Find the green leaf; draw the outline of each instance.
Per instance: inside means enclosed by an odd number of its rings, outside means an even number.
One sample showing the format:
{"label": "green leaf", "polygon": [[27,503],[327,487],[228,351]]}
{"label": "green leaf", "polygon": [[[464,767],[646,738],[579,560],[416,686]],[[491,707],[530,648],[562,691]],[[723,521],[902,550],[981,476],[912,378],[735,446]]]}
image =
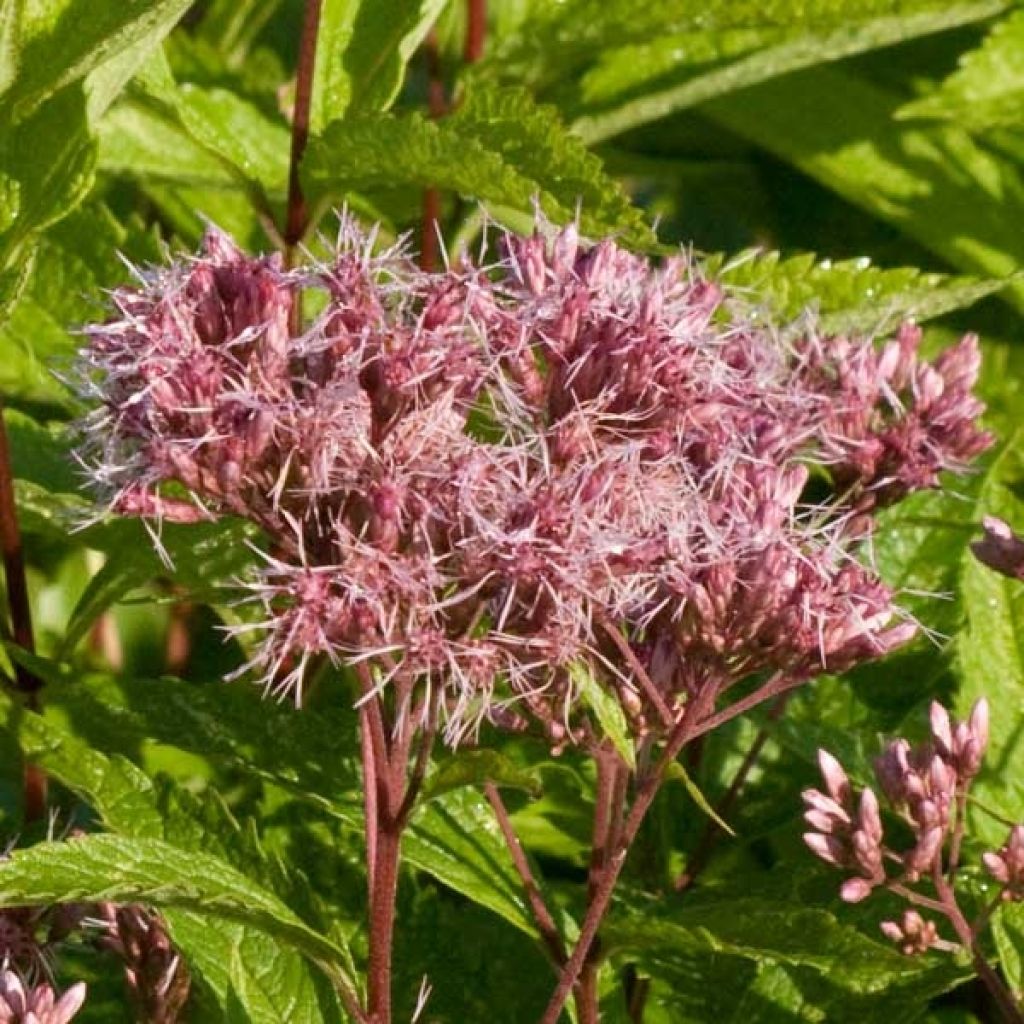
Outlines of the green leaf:
{"label": "green leaf", "polygon": [[[239,183],[259,194],[281,198],[286,191],[290,145],[290,133],[283,120],[272,120],[257,107],[234,92],[220,87],[207,88],[187,82],[178,85],[163,54],[158,52],[147,63],[144,73],[138,77],[134,98],[184,131],[190,139],[221,162]],[[166,140],[157,140],[159,153],[166,149]]]}
{"label": "green leaf", "polygon": [[635,770],[636,764],[634,747],[625,713],[616,697],[605,689],[594,676],[586,664],[579,662],[574,662],[569,665],[569,674],[574,684],[578,689],[580,698],[593,712],[604,734],[611,742],[620,756],[631,769]]}
{"label": "green leaf", "polygon": [[[116,521],[84,531],[84,539],[94,547],[109,553],[106,562],[89,581],[73,609],[58,651],[58,657],[67,657],[84,637],[98,617],[112,605],[138,588],[149,587],[154,577],[166,569],[140,522],[129,520]],[[255,530],[240,521],[226,519],[213,523],[195,524],[179,531],[161,532],[161,543],[173,563],[175,582],[184,588],[181,598],[198,602],[223,603],[227,597],[227,589],[251,564],[253,556],[246,543]]]}
{"label": "green leaf", "polygon": [[26,249],[36,234],[61,218],[80,202],[92,186],[95,166],[95,144],[89,132],[85,114],[85,98],[80,86],[69,86],[51,98],[28,119],[14,127],[0,131],[0,175],[9,192],[16,185],[18,202],[13,216],[0,234],[0,270],[7,270],[24,257]]}
{"label": "green leaf", "polygon": [[[961,685],[955,706],[963,718],[978,698],[987,696],[991,706],[991,738],[984,765],[972,791],[980,801],[1008,819],[1018,821],[1024,818],[1024,777],[1012,767],[1024,760],[1024,733],[1019,725],[1024,717],[1024,586],[985,567],[967,550],[962,561],[960,583],[967,621],[956,642],[956,669]],[[1005,519],[1017,530],[1024,528],[1024,430],[1017,429],[985,470],[978,499],[983,513]],[[1006,827],[985,814],[972,814],[973,837],[995,847],[1005,840]]]}
{"label": "green leaf", "polygon": [[346,114],[385,111],[392,105],[401,87],[407,65],[448,0],[324,0],[317,40],[311,120],[311,130],[318,134],[331,121]]}
{"label": "green leaf", "polygon": [[[746,251],[727,261],[718,255],[704,260],[701,268],[751,305],[767,304],[773,321],[796,319],[810,309],[815,311],[817,325],[822,332],[880,334],[893,329],[909,318],[922,322],[968,306],[1019,280],[1019,274],[995,281],[922,272],[916,268],[878,268],[866,259],[818,262],[812,253],[783,258],[778,252]],[[795,330],[803,330],[803,322],[794,325]]]}
{"label": "green leaf", "polygon": [[[54,683],[48,704],[58,709],[85,734],[101,738],[105,749],[133,752],[147,739],[206,756],[280,786],[325,808],[334,809],[336,794],[355,791],[359,785],[355,759],[358,749],[356,717],[349,709],[321,708],[310,714],[262,698],[257,688],[245,682],[198,685],[168,678],[156,680],[118,678],[97,674],[80,676],[74,686],[61,685],[65,677],[56,664],[41,659],[32,667]],[[343,816],[351,814],[347,804]]]}
{"label": "green leaf", "polygon": [[833,979],[849,992],[878,993],[895,981],[929,969],[929,965],[920,961],[910,962],[894,949],[866,937],[825,910],[808,908],[789,902],[779,902],[749,897],[717,899],[689,900],[667,912],[653,903],[614,914],[602,930],[602,937],[610,954],[627,951],[640,957],[641,964],[671,963],[675,956],[709,952],[722,956],[812,969]]}
{"label": "green leaf", "polygon": [[235,67],[244,61],[259,33],[280,7],[282,0],[211,0],[204,8],[202,20],[197,30],[197,36],[207,42],[222,54],[230,67]]}
{"label": "green leaf", "polygon": [[983,131],[996,127],[1024,127],[1024,11],[1015,11],[995,25],[980,47],[969,51],[960,58],[959,68],[934,91],[900,109],[898,116],[902,118],[918,117],[951,120],[972,131]]}
{"label": "green leaf", "polygon": [[683,766],[679,761],[673,761],[669,766],[665,776],[667,779],[681,782],[687,792],[702,812],[710,818],[725,832],[729,835],[735,837],[736,833],[717,812]]}
{"label": "green leaf", "polygon": [[428,800],[453,790],[470,786],[479,786],[491,781],[499,786],[523,789],[535,797],[540,796],[541,784],[539,772],[535,768],[521,766],[498,751],[486,749],[456,751],[446,756],[441,763],[426,779],[423,788],[423,799]]}
{"label": "green leaf", "polygon": [[478,792],[466,789],[452,791],[421,806],[412,819],[403,839],[402,848],[403,860],[407,865],[425,872],[478,904],[491,910],[527,934],[536,935],[535,926],[523,899],[522,888],[490,807]]}
{"label": "green leaf", "polygon": [[308,195],[321,200],[343,195],[346,191],[412,185],[450,189],[468,197],[528,213],[536,199],[552,221],[571,221],[580,202],[583,231],[596,235],[618,232],[635,244],[651,244],[654,235],[618,185],[603,171],[599,160],[562,127],[553,108],[536,106],[524,91],[485,89],[471,92],[455,113],[435,123],[418,114],[355,117],[331,123],[320,138],[312,139],[302,168]]}
{"label": "green leaf", "polygon": [[[108,828],[127,837],[166,841],[188,862],[197,850],[230,855],[232,864],[253,870],[251,855],[239,856],[241,848],[221,822],[215,829],[209,816],[198,818],[188,796],[165,783],[159,791],[148,776],[123,756],[107,757],[55,723],[18,708],[13,701],[0,695],[0,711],[6,729],[15,734],[25,755],[45,769],[48,774],[88,801]],[[338,1020],[337,998],[298,953],[253,926],[176,905],[165,910],[172,937],[224,1007],[232,978],[249,1020],[275,1024],[285,1017],[313,1022]],[[32,666],[49,681],[51,698],[74,691],[74,684],[42,659],[32,659]],[[72,720],[87,726],[81,719],[73,713]],[[261,868],[257,877],[267,876]]]}
{"label": "green leaf", "polygon": [[145,902],[158,907],[184,908],[215,917],[248,924],[294,948],[335,976],[339,976],[346,955],[340,948],[305,925],[286,905],[217,858],[199,852],[182,850],[159,839],[110,835],[91,835],[67,841],[42,843],[14,853],[0,865],[0,906],[39,906],[68,902]]}
{"label": "green leaf", "polygon": [[191,0],[128,0],[113,4],[98,4],[89,0],[66,0],[47,4],[45,18],[33,17],[28,32],[23,28],[15,61],[19,70],[2,95],[4,107],[16,121],[23,121],[46,100],[104,63],[141,44],[154,45],[167,34],[190,5]]}
{"label": "green leaf", "polygon": [[999,956],[1001,971],[1018,1001],[1024,999],[1024,904],[1011,902],[1003,904],[992,920],[992,931]]}
{"label": "green leaf", "polygon": [[[766,83],[737,97],[715,100],[704,108],[715,120],[789,162],[851,202],[899,228],[950,263],[965,270],[1000,277],[1015,272],[1024,256],[1024,238],[1015,226],[1024,212],[1024,183],[1017,168],[978,147],[964,131],[956,127],[914,128],[891,121],[898,101],[894,95],[851,74],[826,66]],[[1006,293],[1018,304],[1024,303],[1024,288],[1013,286]]]}
{"label": "green leaf", "polygon": [[128,176],[145,181],[154,181],[227,190],[240,187],[237,176],[221,158],[211,153],[192,138],[182,125],[140,102],[128,100],[118,104],[101,122],[98,132],[100,169],[113,174]]}
{"label": "green leaf", "polygon": [[661,0],[640,4],[632,0],[571,0],[558,4],[535,0],[520,21],[520,27],[493,48],[486,63],[493,73],[513,75],[531,82],[573,81],[587,61],[603,51],[671,36],[742,30],[801,30],[805,32],[854,31],[876,20],[897,17],[908,19],[919,12],[934,14],[944,6],[936,0],[805,0],[797,5],[791,0],[710,0]]}
{"label": "green leaf", "polygon": [[610,51],[581,81],[579,101],[571,102],[573,130],[591,144],[673,113],[793,71],[983,20],[1007,8],[1005,0],[987,0],[949,5],[940,1],[929,6],[902,4],[907,13],[886,10],[878,17],[850,22],[824,32],[799,32],[800,20],[785,29],[737,30],[673,36]]}
{"label": "green leaf", "polygon": [[237,1021],[241,1024],[279,1024],[284,1021],[300,1024],[340,1024],[350,1018],[342,1013],[328,983],[298,955],[256,929],[221,920],[212,921],[208,915],[172,908],[164,911],[176,946],[186,951],[191,966],[200,972],[203,982],[211,988],[219,1005],[219,1014],[210,1021]]}

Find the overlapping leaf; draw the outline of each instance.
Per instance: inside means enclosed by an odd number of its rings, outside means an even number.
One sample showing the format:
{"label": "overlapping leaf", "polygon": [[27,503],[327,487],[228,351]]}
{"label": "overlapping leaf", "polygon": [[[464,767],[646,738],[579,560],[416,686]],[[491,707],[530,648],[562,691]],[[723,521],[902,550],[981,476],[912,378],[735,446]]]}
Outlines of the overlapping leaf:
{"label": "overlapping leaf", "polygon": [[580,206],[584,231],[595,234],[618,232],[633,243],[648,244],[654,239],[640,212],[632,206],[619,185],[602,170],[600,162],[577,139],[567,133],[552,108],[536,106],[524,91],[482,88],[470,94],[454,114],[435,123],[418,114],[356,117],[331,123],[320,138],[311,141],[303,170],[309,195],[322,199],[342,197],[349,190],[391,189],[400,186],[440,187],[486,203],[528,213],[536,200],[550,218],[560,223],[572,219]]}

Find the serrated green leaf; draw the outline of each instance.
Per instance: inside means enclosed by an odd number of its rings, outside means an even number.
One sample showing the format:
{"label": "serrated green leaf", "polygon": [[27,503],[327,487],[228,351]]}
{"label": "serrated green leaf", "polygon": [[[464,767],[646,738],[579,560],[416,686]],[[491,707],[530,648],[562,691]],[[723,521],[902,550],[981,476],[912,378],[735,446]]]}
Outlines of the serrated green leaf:
{"label": "serrated green leaf", "polygon": [[1002,972],[1010,988],[1018,1001],[1024,1000],[1024,904],[1011,902],[1003,904],[992,920],[992,933],[995,940]]}
{"label": "serrated green leaf", "polygon": [[972,131],[983,131],[996,127],[1024,127],[1024,12],[1016,11],[997,23],[979,47],[964,54],[960,59],[959,68],[934,91],[900,109],[898,116],[902,118],[937,118],[951,120]]}
{"label": "serrated green leaf", "polygon": [[91,835],[67,841],[42,843],[16,852],[0,864],[0,906],[37,906],[76,901],[145,902],[158,907],[181,908],[249,925],[291,946],[338,977],[346,956],[341,949],[303,923],[286,905],[216,857],[193,851],[185,852],[159,839],[110,835]]}
{"label": "serrated green leaf", "polygon": [[522,789],[536,797],[540,795],[541,783],[539,772],[533,768],[521,766],[496,750],[478,749],[457,751],[445,757],[440,766],[426,778],[423,788],[423,799],[428,800],[453,790],[469,786],[481,786],[489,781],[501,786]]}
{"label": "serrated green leaf", "polygon": [[[15,734],[25,755],[90,804],[107,827],[128,837],[167,841],[187,861],[196,850],[230,854],[233,863],[251,870],[254,863],[248,853],[242,858],[228,831],[195,817],[195,806],[185,809],[192,798],[164,782],[159,790],[141,770],[124,757],[106,756],[54,723],[17,707],[14,702],[0,694],[0,716],[6,729]],[[225,1007],[229,985],[228,965],[237,960],[232,975],[240,990],[236,995],[249,1019],[266,1024],[291,1019],[333,1022],[341,1019],[336,997],[298,953],[250,925],[216,918],[205,911],[186,909],[176,905],[164,911],[173,939]],[[55,673],[52,663],[33,658],[30,664],[49,680],[51,698],[74,689],[70,679]]]}
{"label": "serrated green leaf", "polygon": [[[133,98],[154,111],[169,123],[182,129],[189,138],[205,151],[219,160],[231,173],[237,182],[258,193],[278,197],[285,195],[291,135],[283,120],[273,120],[253,104],[233,91],[219,87],[206,88],[189,82],[177,84],[164,54],[158,52],[147,63],[143,74],[138,77]],[[166,145],[157,147],[162,154]]]}
{"label": "serrated green leaf", "polygon": [[[984,766],[971,791],[984,803],[1012,821],[1024,819],[1024,778],[1011,767],[1024,760],[1024,735],[1019,725],[1024,715],[1024,586],[985,567],[967,550],[961,564],[960,587],[966,613],[966,626],[956,640],[956,669],[960,685],[955,707],[964,718],[975,701],[984,695],[991,704],[991,736]],[[1024,431],[1018,429],[985,468],[978,493],[982,513],[1003,518],[1018,530],[1024,528]],[[994,847],[1002,844],[1007,829],[986,814],[973,814],[973,837]]]}
{"label": "serrated green leaf", "polygon": [[664,38],[603,54],[601,63],[581,80],[579,101],[568,100],[573,116],[572,129],[591,144],[703,102],[794,71],[989,18],[1007,7],[1005,0],[983,0],[949,5],[938,0],[928,9],[916,4],[894,6],[907,8],[906,12],[887,10],[870,19],[856,19],[825,32],[799,32],[799,18],[789,27],[702,33],[695,41],[692,35]]}
{"label": "serrated green leaf", "polygon": [[32,31],[22,31],[16,59],[18,72],[2,95],[5,109],[17,121],[24,120],[46,100],[104,63],[141,44],[155,45],[173,26],[190,5],[191,0],[129,0],[114,4],[97,4],[89,0],[66,0],[47,5],[46,20],[33,20]]}
{"label": "serrated green leaf", "polygon": [[796,319],[809,310],[814,312],[818,328],[828,334],[857,333],[873,335],[887,332],[908,319],[923,322],[970,305],[1020,280],[1019,274],[996,281],[923,272],[915,268],[879,268],[864,259],[817,262],[812,253],[783,258],[778,253],[750,251],[728,260],[716,255],[701,262],[704,272],[720,281],[750,305],[766,305],[775,321]]}
{"label": "serrated green leaf", "polygon": [[877,994],[893,982],[930,968],[920,961],[910,963],[895,950],[863,935],[825,910],[743,896],[716,900],[690,899],[669,911],[651,904],[613,915],[601,931],[609,952],[627,951],[640,957],[642,962],[663,960],[670,963],[675,955],[711,952],[721,956],[807,968],[834,978],[846,991]]}
{"label": "serrated green leaf", "polygon": [[[856,205],[893,224],[950,263],[966,271],[1002,277],[1016,271],[1024,257],[1024,238],[1015,228],[1018,210],[1024,216],[1024,182],[1017,168],[979,147],[958,127],[917,128],[893,122],[892,115],[899,101],[893,94],[851,74],[826,66],[766,83],[740,97],[715,100],[704,108],[715,120],[789,162]],[[1019,305],[1024,303],[1024,288],[1016,284],[1003,293]]]}
{"label": "serrated green leaf", "polygon": [[341,197],[348,190],[391,188],[402,185],[433,186],[453,190],[465,196],[527,212],[536,199],[550,218],[558,223],[573,219],[579,202],[583,231],[597,235],[616,231],[635,244],[650,244],[654,236],[618,185],[602,171],[600,161],[572,136],[567,133],[552,108],[536,106],[524,91],[483,89],[470,93],[455,114],[436,122],[418,115],[355,117],[331,123],[320,138],[312,139],[302,169],[308,195],[318,200]]}
{"label": "serrated green leaf", "polygon": [[611,742],[622,759],[631,769],[635,770],[636,764],[635,753],[626,716],[619,702],[614,695],[608,693],[593,675],[588,666],[580,662],[574,662],[569,665],[569,674],[582,702],[592,711],[605,735]]}

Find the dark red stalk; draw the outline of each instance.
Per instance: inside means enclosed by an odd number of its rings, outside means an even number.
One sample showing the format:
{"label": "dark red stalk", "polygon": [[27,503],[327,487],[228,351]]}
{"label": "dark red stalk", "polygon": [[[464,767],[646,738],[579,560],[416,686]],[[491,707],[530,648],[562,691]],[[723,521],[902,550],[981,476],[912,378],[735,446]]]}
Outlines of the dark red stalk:
{"label": "dark red stalk", "polygon": [[663,781],[666,770],[687,743],[700,731],[708,710],[713,705],[717,689],[708,686],[702,693],[688,703],[681,719],[671,734],[658,761],[640,783],[622,829],[620,838],[604,867],[582,923],[577,943],[561,974],[558,984],[539,1024],[556,1024],[567,999],[578,981],[607,910],[630,848]]}
{"label": "dark red stalk", "polygon": [[[590,867],[588,877],[587,906],[593,902],[600,887],[603,875],[616,847],[620,828],[624,793],[619,781],[621,775],[619,759],[613,750],[602,747],[595,752],[594,758],[597,775]],[[599,966],[597,960],[598,945],[595,941],[583,963],[575,993],[577,1014],[580,1024],[597,1024],[599,1017],[599,1001],[598,984]]]}
{"label": "dark red stalk", "polygon": [[[438,230],[441,212],[441,199],[439,190],[432,187],[424,190],[420,245],[420,266],[428,272],[437,271],[440,261],[440,244]],[[428,82],[428,108],[431,118],[443,117],[448,111],[449,105],[445,90],[440,60],[436,32],[430,31],[424,45]],[[487,18],[486,0],[467,0],[467,20],[463,54],[464,63],[471,64],[477,62],[483,55],[486,38]]]}
{"label": "dark red stalk", "polygon": [[[12,465],[8,440],[3,415],[3,406],[0,402],[0,544],[2,548],[11,631],[14,643],[30,653],[34,653],[34,638],[23,551],[15,503]],[[25,764],[23,787],[25,815],[27,821],[40,820],[46,814],[47,782],[45,774],[35,765]],[[33,710],[39,710],[39,693],[43,682],[20,664],[14,664],[16,690],[24,695],[26,706]]]}
{"label": "dark red stalk", "polygon": [[378,816],[376,862],[374,869],[374,885],[370,910],[368,985],[368,1017],[371,1024],[391,1024],[391,988],[392,956],[401,834],[402,826],[387,809],[381,807],[378,792]]}
{"label": "dark red stalk", "polygon": [[497,787],[489,781],[484,787],[487,798],[493,809],[517,872],[523,884],[529,907],[542,939],[555,965],[561,968],[568,956],[556,924],[544,900],[523,849],[514,830],[507,810]]}
{"label": "dark red stalk", "polygon": [[291,266],[295,248],[301,240],[309,224],[309,214],[300,179],[300,168],[305,149],[308,141],[314,70],[322,0],[306,0],[305,13],[297,69],[295,101],[292,126],[288,194],[284,239],[286,247],[286,262]]}
{"label": "dark red stalk", "polygon": [[[441,197],[438,188],[431,187],[424,190],[420,247],[420,265],[425,271],[433,272],[438,269],[440,256],[438,230],[441,212]],[[424,50],[428,81],[428,111],[431,118],[438,119],[447,113],[448,105],[442,72],[436,32],[432,30],[425,39]]]}
{"label": "dark red stalk", "polygon": [[932,879],[942,910],[953,927],[964,948],[970,952],[975,970],[996,1004],[1001,1016],[1007,1024],[1024,1024],[1024,1012],[997,973],[985,958],[979,946],[977,933],[973,930],[959,907],[953,887],[943,875],[941,859],[936,858]]}
{"label": "dark red stalk", "polygon": [[486,0],[467,0],[467,23],[464,50],[464,59],[467,64],[475,63],[483,57],[486,39],[487,17],[487,5]]}

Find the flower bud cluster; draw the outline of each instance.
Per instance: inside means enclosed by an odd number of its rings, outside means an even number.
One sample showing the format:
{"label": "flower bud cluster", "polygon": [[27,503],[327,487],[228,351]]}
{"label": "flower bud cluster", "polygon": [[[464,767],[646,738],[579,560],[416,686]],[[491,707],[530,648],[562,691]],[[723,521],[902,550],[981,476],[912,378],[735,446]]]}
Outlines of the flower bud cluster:
{"label": "flower bud cluster", "polygon": [[916,910],[906,909],[899,922],[885,921],[881,923],[881,929],[884,935],[898,946],[901,952],[908,956],[923,953],[935,945],[938,939],[938,929],[934,922],[923,918]]}
{"label": "flower bud cluster", "polygon": [[808,338],[803,344],[804,371],[814,380],[815,389],[827,400],[828,410],[818,429],[836,484],[858,494],[857,507],[865,511],[896,501],[913,491],[936,486],[941,469],[962,467],[991,444],[991,437],[976,425],[983,406],[972,392],[981,363],[977,337],[969,334],[931,363],[925,362],[917,355],[923,334],[917,325],[905,324],[894,339],[879,349],[864,340]]}
{"label": "flower bud cluster", "polygon": [[814,830],[803,837],[813,852],[835,866],[857,871],[857,875],[842,886],[842,898],[852,903],[866,898],[874,887],[886,883],[885,858],[901,862],[903,879],[912,882],[942,867],[943,849],[957,813],[957,803],[977,773],[989,738],[988,703],[983,699],[977,702],[966,722],[953,723],[945,709],[934,701],[930,710],[931,739],[914,748],[903,738],[890,743],[875,763],[875,774],[883,795],[910,827],[914,845],[897,854],[883,847],[883,831],[878,812],[878,802],[872,790],[864,789],[860,801],[861,811],[856,820],[848,811],[855,796],[841,765],[827,752],[819,751],[819,761],[827,792],[812,789],[804,792],[805,820]]}
{"label": "flower bud cluster", "polygon": [[[891,742],[874,764],[880,791],[910,830],[913,844],[900,851],[887,845],[875,793],[868,787],[857,797],[844,769],[832,755],[821,749],[818,756],[825,790],[810,789],[803,792],[806,822],[812,830],[804,834],[805,843],[818,858],[853,875],[843,883],[839,894],[848,902],[860,902],[876,887],[887,885],[913,901],[915,893],[906,886],[925,879],[934,884],[942,900],[926,899],[926,905],[956,909],[951,887],[944,879],[958,868],[968,788],[979,770],[989,737],[989,708],[984,697],[975,704],[966,722],[954,722],[943,707],[933,702],[930,711],[931,736],[927,742],[912,747],[904,738]],[[1024,900],[1024,825],[1015,825],[1002,849],[982,855],[985,869],[1000,885],[1003,900]],[[908,908],[900,922],[882,922],[882,932],[909,955],[943,944],[935,925]],[[885,865],[900,865],[897,872],[888,872]]]}
{"label": "flower bud cluster", "polygon": [[184,960],[171,944],[162,920],[156,913],[138,904],[117,906],[105,902],[96,908],[97,919],[105,924],[105,933],[98,942],[100,946],[111,951],[123,961],[126,984],[139,1019],[156,1024],[177,1024],[190,991],[190,976]]}
{"label": "flower bud cluster", "polygon": [[[142,274],[139,286],[114,292],[112,319],[90,328],[82,362],[84,389],[98,400],[81,458],[113,511],[186,522],[234,513],[263,526],[270,548],[251,595],[265,607],[254,663],[272,689],[300,696],[306,661],[314,655],[370,664],[379,684],[440,686],[451,739],[487,720],[515,729],[538,722],[554,743],[586,740],[586,726],[575,713],[580,663],[618,696],[636,734],[659,728],[699,689],[724,687],[752,674],[782,671],[796,678],[848,667],[904,643],[914,630],[856,550],[871,506],[935,482],[939,469],[958,465],[988,442],[974,424],[981,407],[970,395],[978,364],[970,338],[932,365],[918,359],[912,330],[877,353],[868,341],[811,337],[794,348],[772,329],[735,315],[723,291],[681,256],[658,267],[607,240],[588,246],[571,226],[549,238],[504,236],[501,261],[486,268],[463,262],[435,275],[419,271],[401,248],[379,251],[374,238],[345,217],[331,261],[285,272],[276,258],[253,259],[213,230],[196,259]],[[603,623],[620,630],[657,694],[637,689]],[[811,465],[835,477],[835,493],[811,505],[804,497]],[[293,331],[296,304],[318,293],[317,318]]]}
{"label": "flower bud cluster", "polygon": [[989,852],[983,855],[983,863],[989,874],[1003,887],[1002,896],[1005,900],[1019,901],[1024,900],[1024,824],[1013,825],[1005,845],[998,852]]}

